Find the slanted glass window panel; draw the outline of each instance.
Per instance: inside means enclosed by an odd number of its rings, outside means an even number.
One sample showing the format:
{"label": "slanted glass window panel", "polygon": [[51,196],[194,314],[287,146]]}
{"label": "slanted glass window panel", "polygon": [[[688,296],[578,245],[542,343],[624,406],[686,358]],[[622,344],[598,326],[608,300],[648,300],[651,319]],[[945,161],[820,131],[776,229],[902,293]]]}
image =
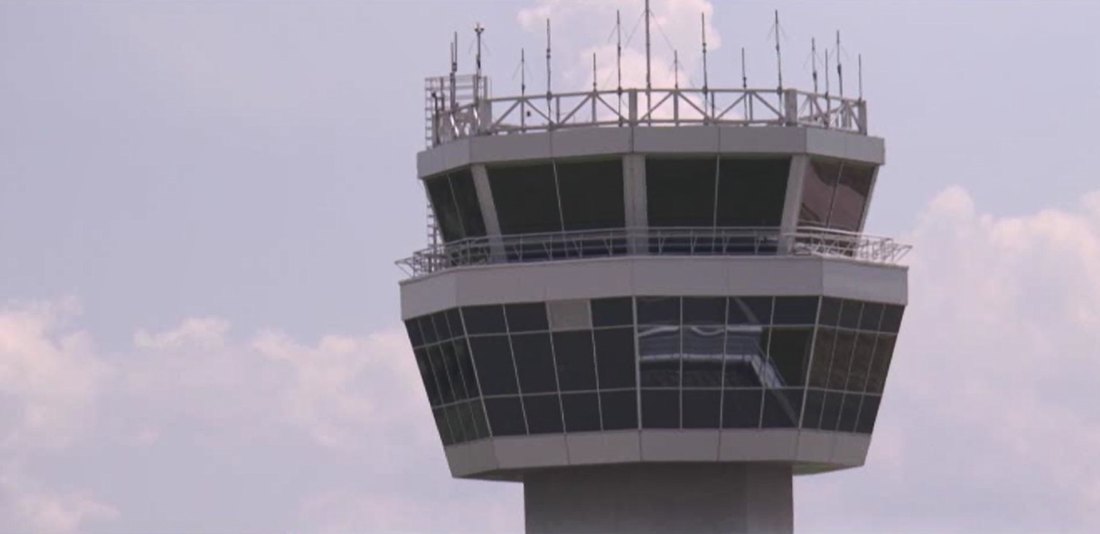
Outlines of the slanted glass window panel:
{"label": "slanted glass window panel", "polygon": [[860,332],[857,336],[855,350],[852,358],[846,390],[857,392],[863,392],[867,385],[877,333],[869,332]]}
{"label": "slanted glass window panel", "polygon": [[594,331],[598,378],[600,389],[626,388],[635,386],[635,364],[634,333],[633,328],[613,328]]}
{"label": "slanted glass window panel", "polygon": [[562,433],[562,413],[557,394],[550,395],[523,395],[524,408],[527,418],[529,434]]}
{"label": "slanted glass window panel", "polygon": [[516,380],[516,372],[507,336],[499,335],[490,336],[472,337],[469,341],[478,375],[479,381],[483,395],[491,395],[514,394],[518,392]]}
{"label": "slanted glass window panel", "polygon": [[682,382],[684,387],[712,387],[717,388],[722,386],[723,358],[724,360],[725,326],[719,325],[704,325],[684,326],[682,332]]}
{"label": "slanted glass window panel", "polygon": [[833,358],[827,388],[831,390],[841,390],[846,387],[853,353],[854,353],[856,333],[851,331],[838,330],[836,334],[836,340],[834,345]]}
{"label": "slanted glass window panel", "polygon": [[771,323],[772,305],[772,297],[744,297],[742,298],[730,298],[729,301],[727,317],[727,324],[734,325],[766,325]]}
{"label": "slanted glass window panel", "polygon": [[865,395],[863,399],[862,404],[855,431],[859,433],[868,434],[872,434],[880,405],[881,397],[873,395]]}
{"label": "slanted glass window panel", "polygon": [[460,441],[470,441],[478,439],[477,430],[473,417],[473,414],[469,407],[469,403],[464,402],[450,407],[451,413],[450,417],[458,421],[463,437]]}
{"label": "slanted glass window panel", "polygon": [[600,402],[602,413],[603,430],[638,429],[636,390],[624,391],[600,392]]}
{"label": "slanted glass window panel", "polygon": [[449,381],[453,390],[455,400],[464,400],[470,397],[467,393],[464,380],[462,376],[457,357],[453,344],[449,342],[445,342],[438,346],[441,353],[443,361]]}
{"label": "slanted glass window panel", "polygon": [[734,227],[778,227],[781,221],[789,171],[789,159],[741,159],[723,158],[719,165],[719,177],[717,199],[717,226]]}
{"label": "slanted glass window panel", "polygon": [[758,389],[737,389],[731,390],[727,389],[723,393],[722,428],[756,428],[760,426],[761,407],[763,391]]}
{"label": "slanted glass window panel", "polygon": [[529,233],[559,232],[563,229],[553,166],[549,163],[533,165],[497,167],[491,166],[487,168],[493,199],[502,233],[506,235]]}
{"label": "slanted glass window panel", "polygon": [[453,337],[460,337],[465,335],[464,332],[465,332],[460,313],[458,308],[453,308],[445,311],[446,318],[450,328]]}
{"label": "slanted glass window panel", "polygon": [[452,190],[450,181],[447,175],[426,178],[426,185],[437,223],[444,240],[448,242],[466,237],[462,227],[462,220],[458,210]]}
{"label": "slanted glass window panel", "polygon": [[451,339],[452,337],[448,323],[445,315],[442,311],[431,315],[431,319],[435,326],[435,330],[439,341],[445,341]]}
{"label": "slanted glass window panel", "polygon": [[536,393],[556,391],[557,387],[555,372],[555,366],[551,349],[550,335],[546,333],[534,333],[532,334],[515,334],[511,336],[512,347],[520,383],[520,390],[524,393]]}
{"label": "slanted glass window panel", "polygon": [[884,308],[884,304],[866,302],[864,306],[860,321],[859,329],[869,331],[879,331],[880,323]]}
{"label": "slanted glass window panel", "polygon": [[637,297],[637,312],[639,325],[680,325],[680,297]]}
{"label": "slanted glass window panel", "polygon": [[886,305],[879,329],[884,332],[894,333],[898,333],[904,312],[904,306],[896,305]]}
{"label": "slanted glass window panel", "polygon": [[469,403],[469,408],[472,414],[477,437],[479,439],[486,438],[490,435],[483,405],[480,400],[476,400]]}
{"label": "slanted glass window panel", "polygon": [[844,393],[838,392],[826,392],[821,416],[820,429],[824,430],[833,431],[837,429],[839,422]]}
{"label": "slanted glass window panel", "polygon": [[591,330],[559,332],[553,334],[554,349],[560,387],[562,391],[591,390],[596,389],[596,381],[594,351]]}
{"label": "slanted glass window panel", "polygon": [[631,298],[615,298],[595,299],[591,301],[592,315],[592,319],[594,327],[615,326],[630,326],[634,325],[633,303]]}
{"label": "slanted glass window panel", "polygon": [[639,350],[639,363],[642,387],[678,387],[680,383],[681,362],[680,353],[680,328],[676,326],[640,326],[638,338]]}
{"label": "slanted glass window panel", "polygon": [[622,160],[617,158],[612,160],[564,162],[557,163],[557,173],[564,227],[566,231],[612,228],[623,228],[625,224],[625,216]]}
{"label": "slanted glass window panel", "polygon": [[414,348],[422,346],[425,343],[421,334],[419,325],[416,319],[409,319],[404,322],[410,342],[410,343]]}
{"label": "slanted glass window panel", "polygon": [[863,303],[859,301],[849,300],[843,300],[842,305],[839,326],[845,328],[855,329],[859,328]]}
{"label": "slanted glass window panel", "polygon": [[769,346],[769,365],[777,375],[781,384],[785,386],[805,386],[806,374],[813,337],[813,328],[776,328],[771,331]]}
{"label": "slanted glass window panel", "polygon": [[725,338],[725,346],[724,387],[758,387],[762,385],[762,376],[766,363],[767,333],[762,327],[728,327]]}
{"label": "slanted glass window panel", "polygon": [[548,307],[551,330],[558,331],[566,330],[591,329],[592,323],[589,301],[581,299],[575,300],[549,301]]}
{"label": "slanted glass window panel", "polygon": [[599,431],[601,426],[598,395],[594,393],[568,393],[562,395],[561,399],[564,415],[566,432],[576,432]]}
{"label": "slanted glass window panel", "polygon": [[432,320],[430,316],[423,316],[418,319],[420,330],[425,344],[435,343],[439,339]]}
{"label": "slanted glass window panel", "polygon": [[823,160],[811,160],[806,169],[803,182],[803,193],[799,219],[800,225],[823,227],[827,226],[835,191],[839,179],[841,163],[837,161]]}
{"label": "slanted glass window panel", "polygon": [[463,169],[450,174],[450,181],[458,212],[464,232],[464,237],[478,237],[487,235],[471,171],[467,169]]}
{"label": "slanted glass window panel", "polygon": [[444,408],[435,408],[433,411],[433,415],[441,441],[444,446],[454,444],[456,441],[450,428]]}
{"label": "slanted glass window panel", "polygon": [[824,326],[836,326],[839,321],[842,300],[836,298],[828,297],[824,297],[821,302],[821,306],[819,323]]}
{"label": "slanted glass window panel", "polygon": [[676,390],[642,390],[642,428],[680,428],[680,392]]}
{"label": "slanted glass window panel", "polygon": [[433,375],[430,363],[427,348],[414,349],[414,354],[418,367],[419,372],[429,401],[430,406],[438,406],[441,402],[441,398],[438,386]]}
{"label": "slanted glass window panel", "polygon": [[511,332],[546,331],[549,328],[545,304],[540,302],[538,303],[506,304],[505,307],[508,329]]}
{"label": "slanted glass window panel", "polygon": [[683,307],[683,324],[688,325],[718,325],[725,324],[726,304],[726,298],[698,297],[684,297],[682,305]]}
{"label": "slanted glass window panel", "polygon": [[460,405],[451,405],[443,407],[443,413],[451,432],[453,443],[459,443],[467,440],[466,431],[466,426],[467,422],[464,419]]}
{"label": "slanted glass window panel", "polygon": [[502,305],[484,305],[482,306],[462,307],[462,314],[465,321],[466,330],[467,334],[475,334],[502,333],[506,332],[506,327]]}
{"label": "slanted glass window panel", "polygon": [[647,209],[649,225],[655,227],[710,227],[714,225],[715,190],[717,166],[716,158],[646,158]]}
{"label": "slanted glass window panel", "polygon": [[831,328],[820,326],[817,331],[813,354],[812,363],[809,380],[809,385],[813,387],[824,388],[828,387],[836,337],[836,331]]}
{"label": "slanted glass window panel", "polygon": [[455,398],[454,391],[450,382],[448,372],[443,360],[443,355],[438,346],[432,346],[428,348],[429,359],[436,381],[439,386],[441,403],[445,404],[454,402]]}
{"label": "slanted glass window panel", "polygon": [[480,395],[472,359],[465,339],[460,338],[453,341],[453,347],[465,387],[469,397]]}
{"label": "slanted glass window panel", "polygon": [[484,398],[485,407],[493,436],[526,435],[526,429],[522,407],[519,397]]}
{"label": "slanted glass window panel", "polygon": [[772,323],[778,325],[814,325],[816,321],[818,302],[818,297],[776,297],[774,303],[773,318]]}
{"label": "slanted glass window panel", "polygon": [[704,390],[683,390],[682,395],[682,428],[720,428],[721,419],[720,415],[722,390],[714,389],[706,389]]}
{"label": "slanted glass window panel", "polygon": [[863,214],[867,204],[875,168],[874,166],[861,165],[849,162],[842,164],[841,172],[829,221],[829,227],[855,232],[860,230]]}
{"label": "slanted glass window panel", "polygon": [[821,418],[825,394],[823,391],[815,389],[808,389],[806,392],[806,398],[801,428],[816,429],[820,428]]}
{"label": "slanted glass window panel", "polygon": [[837,430],[841,432],[854,432],[855,430],[860,405],[863,395],[855,393],[845,393],[842,402]]}
{"label": "slanted glass window panel", "polygon": [[763,428],[792,428],[798,426],[801,412],[803,389],[786,388],[784,389],[770,389],[766,391],[762,423]]}
{"label": "slanted glass window panel", "polygon": [[877,339],[871,366],[869,373],[866,391],[870,393],[882,393],[883,391],[896,341],[896,336],[887,334],[880,334]]}

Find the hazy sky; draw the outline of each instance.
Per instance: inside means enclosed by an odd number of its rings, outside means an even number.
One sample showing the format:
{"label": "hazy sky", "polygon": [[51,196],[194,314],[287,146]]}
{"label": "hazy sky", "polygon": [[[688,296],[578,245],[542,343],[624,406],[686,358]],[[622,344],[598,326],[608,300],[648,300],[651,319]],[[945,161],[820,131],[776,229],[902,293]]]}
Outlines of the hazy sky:
{"label": "hazy sky", "polygon": [[[542,19],[554,18],[555,88],[589,86],[590,53],[599,52],[602,75],[611,75],[608,45],[616,6],[628,28],[637,20],[642,0],[596,2],[152,0],[0,1],[0,532],[514,532],[523,528],[520,485],[450,480],[406,339],[399,330],[397,259],[424,245],[424,196],[415,176],[415,152],[423,148],[423,77],[446,73],[450,32],[459,30],[462,70],[472,65],[469,43],[475,21],[488,27],[486,64],[497,94],[518,92],[518,48],[527,47],[530,86],[543,91]],[[698,85],[698,12],[710,12],[711,85],[739,84],[738,47],[748,48],[750,86],[775,86],[774,57],[767,37],[772,9],[782,10],[786,85],[809,86],[809,37],[825,42],[842,30],[847,90],[854,91],[855,55],[862,53],[872,134],[887,138],[887,157],[870,215],[869,230],[911,242],[911,300],[868,462],[862,469],[796,480],[796,514],[799,531],[1097,531],[1100,519],[1100,186],[1094,156],[1100,115],[1100,4],[1089,2],[726,2],[654,0],[654,10]],[[658,75],[667,77],[670,52],[664,35],[655,36]],[[628,53],[629,76],[637,77],[637,51]]]}

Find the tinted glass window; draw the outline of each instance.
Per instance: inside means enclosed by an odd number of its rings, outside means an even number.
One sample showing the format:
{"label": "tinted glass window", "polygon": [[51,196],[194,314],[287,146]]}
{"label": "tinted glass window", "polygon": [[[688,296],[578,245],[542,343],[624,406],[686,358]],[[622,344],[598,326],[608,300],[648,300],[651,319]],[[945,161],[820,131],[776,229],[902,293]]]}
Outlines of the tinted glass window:
{"label": "tinted glass window", "polygon": [[823,227],[827,225],[836,185],[839,179],[840,171],[840,163],[826,160],[811,160],[804,175],[803,186],[802,204],[800,210],[800,224]]}
{"label": "tinted glass window", "polygon": [[816,389],[810,389],[806,391],[805,405],[802,422],[802,428],[815,429],[820,428],[821,414],[822,408],[824,401],[824,392]]}
{"label": "tinted glass window", "polygon": [[858,301],[848,300],[843,300],[842,305],[839,326],[854,329],[859,328],[863,303]]}
{"label": "tinted glass window", "polygon": [[676,326],[651,326],[639,328],[638,342],[639,346],[639,363],[642,387],[678,387],[680,383],[680,329]]}
{"label": "tinted glass window", "polygon": [[871,393],[882,393],[883,391],[896,340],[896,336],[885,334],[878,336],[876,343],[867,385],[867,391]]}
{"label": "tinted glass window", "polygon": [[634,321],[632,298],[608,298],[606,299],[595,299],[591,301],[593,325],[597,327],[610,326],[633,325]]}
{"label": "tinted glass window", "polygon": [[771,389],[766,391],[762,424],[763,428],[789,428],[798,426],[802,403],[803,390],[799,389]]}
{"label": "tinted glass window", "polygon": [[449,326],[444,313],[441,312],[431,315],[431,319],[435,326],[435,330],[437,333],[438,340],[442,341],[444,340],[448,340],[452,337]]}
{"label": "tinted glass window", "polygon": [[828,385],[830,369],[832,364],[832,358],[836,336],[835,330],[824,327],[819,327],[817,331],[812,362],[812,366],[809,378],[809,385],[815,387],[824,388]]}
{"label": "tinted glass window", "polygon": [[526,430],[521,403],[519,397],[502,397],[500,398],[484,398],[485,407],[493,436],[521,435],[526,434]]}
{"label": "tinted glass window", "polygon": [[621,228],[625,226],[623,179],[623,165],[620,159],[579,162],[557,162],[558,182],[565,230],[581,230],[607,228]]}
{"label": "tinted glass window", "polygon": [[513,394],[518,392],[516,381],[515,369],[507,337],[501,336],[470,337],[469,341],[477,371],[482,393],[486,395]]}
{"label": "tinted glass window", "polygon": [[846,388],[851,361],[855,346],[855,341],[856,333],[851,331],[840,330],[836,332],[836,339],[834,347],[832,363],[827,388],[834,390],[840,390]]}
{"label": "tinted glass window", "polygon": [[877,396],[865,395],[863,399],[856,427],[856,432],[867,434],[872,434],[880,405],[881,398]]}
{"label": "tinted glass window", "polygon": [[467,169],[454,172],[450,176],[452,190],[457,206],[457,210],[462,223],[465,237],[486,236],[485,226],[473,181],[472,173]]}
{"label": "tinted glass window", "polygon": [[473,414],[475,426],[476,426],[479,439],[489,437],[490,433],[488,428],[488,424],[483,404],[481,400],[476,400],[469,403],[471,411]]}
{"label": "tinted glass window", "polygon": [[475,306],[462,308],[462,313],[465,323],[467,334],[501,333],[506,332],[503,307],[499,305],[487,305],[485,306]]}
{"label": "tinted glass window", "polygon": [[554,349],[560,387],[563,391],[578,390],[592,390],[596,389],[595,363],[591,330],[553,333],[553,339]]}
{"label": "tinted glass window", "polygon": [[566,432],[572,432],[597,431],[601,429],[598,397],[596,393],[576,393],[572,394],[563,394],[561,399],[563,407]]}
{"label": "tinted glass window", "polygon": [[450,181],[446,175],[431,177],[426,180],[426,185],[437,223],[444,240],[449,241],[460,239],[464,236],[461,219],[452,191]]}
{"label": "tinted glass window", "polygon": [[600,392],[600,400],[603,426],[604,430],[634,429],[638,427],[637,418],[636,391],[619,391],[617,392]]}
{"label": "tinted glass window", "polygon": [[443,354],[438,346],[430,346],[428,350],[429,359],[436,381],[439,386],[441,402],[445,404],[453,402],[455,399],[454,391],[451,384],[446,366],[443,361]]}
{"label": "tinted glass window", "polygon": [[551,330],[563,330],[590,329],[592,325],[589,303],[587,300],[563,300],[561,301],[551,301],[547,303],[548,307]]}
{"label": "tinted glass window", "polygon": [[774,303],[773,320],[773,324],[782,325],[812,325],[816,323],[818,301],[818,297],[776,297]]}
{"label": "tinted glass window", "polygon": [[837,430],[843,432],[854,432],[857,420],[860,405],[863,395],[855,393],[846,393],[843,398]]}
{"label": "tinted glass window", "polygon": [[417,320],[415,318],[404,321],[410,342],[413,347],[419,347],[424,343]]}
{"label": "tinted glass window", "polygon": [[685,297],[683,300],[683,324],[701,324],[718,325],[725,324],[726,302],[726,298]]}
{"label": "tinted glass window", "polygon": [[453,419],[457,420],[463,436],[462,441],[469,441],[478,439],[477,428],[473,418],[473,414],[468,403],[465,402],[448,407],[452,412],[448,415]]}
{"label": "tinted glass window", "polygon": [[440,394],[432,372],[428,357],[427,349],[422,348],[414,350],[414,354],[422,381],[431,406],[436,406],[441,403]]}
{"label": "tinted glass window", "polygon": [[630,387],[635,387],[635,365],[634,334],[632,328],[615,328],[611,329],[598,330],[594,332],[599,385],[601,389],[608,389]]}
{"label": "tinted glass window", "polygon": [[863,392],[866,386],[872,361],[872,357],[875,344],[876,333],[860,332],[857,337],[856,342],[856,347],[853,355],[849,373],[848,383],[845,389],[851,391]]}
{"label": "tinted glass window", "polygon": [[782,384],[789,386],[801,386],[805,384],[806,374],[813,335],[813,328],[784,328],[772,330],[770,338],[769,348],[770,364],[779,377]]}
{"label": "tinted glass window", "polygon": [[722,428],[759,428],[762,398],[762,391],[757,389],[748,389],[746,390],[727,390],[723,392]]}
{"label": "tinted glass window", "polygon": [[825,430],[836,430],[839,422],[841,407],[843,400],[844,394],[839,392],[826,392],[821,417],[820,429]]}
{"label": "tinted glass window", "polygon": [[646,158],[647,209],[649,225],[657,227],[663,226],[682,227],[699,226],[710,227],[714,225],[716,162],[715,158],[695,159],[674,159]]}
{"label": "tinted glass window", "polygon": [[464,328],[458,308],[453,308],[445,311],[446,319],[449,324],[451,333],[455,337],[459,337],[464,335]]}
{"label": "tinted glass window", "polygon": [[556,391],[555,367],[552,354],[549,334],[543,333],[517,334],[511,336],[512,346],[519,377],[521,392],[526,393],[534,393]]}
{"label": "tinted glass window", "polygon": [[713,389],[705,390],[684,390],[682,394],[682,417],[683,428],[720,428],[721,390]]}
{"label": "tinted glass window", "polygon": [[511,304],[505,305],[505,310],[509,332],[545,331],[549,329],[545,306],[544,303],[527,303],[523,304]]}
{"label": "tinted glass window", "polygon": [[680,325],[680,297],[638,297],[637,302],[638,324],[643,325]]}
{"label": "tinted glass window", "polygon": [[720,161],[717,206],[717,225],[739,227],[778,227],[781,221],[787,184],[789,165],[789,159],[733,159],[725,158]]}
{"label": "tinted glass window", "polygon": [[843,163],[839,183],[837,187],[829,222],[829,227],[852,231],[858,231],[867,202],[874,173],[874,167],[860,165],[852,163]]}
{"label": "tinted glass window", "polygon": [[562,230],[554,172],[552,165],[548,164],[501,167],[487,167],[488,175],[499,223],[503,234],[557,232]]}
{"label": "tinted glass window", "polygon": [[443,361],[451,384],[454,391],[455,400],[464,400],[469,398],[461,372],[456,352],[452,343],[445,343],[438,345],[443,357]]}
{"label": "tinted glass window", "polygon": [[421,316],[418,320],[422,336],[425,343],[434,343],[438,341],[438,337],[432,320],[430,316]]}
{"label": "tinted glass window", "polygon": [[441,441],[445,446],[455,443],[455,439],[451,431],[444,408],[435,408],[433,411],[433,416],[435,420],[438,432],[439,432]]}
{"label": "tinted glass window", "polygon": [[820,319],[820,324],[827,326],[835,326],[838,324],[841,305],[841,300],[839,299],[828,297],[824,297],[821,304]]}
{"label": "tinted glass window", "polygon": [[762,382],[760,376],[766,365],[767,332],[757,326],[755,330],[744,329],[727,331],[725,338],[725,352],[724,383],[725,387],[759,387]]}
{"label": "tinted glass window", "polygon": [[884,308],[884,305],[876,303],[865,303],[860,322],[860,329],[871,331],[875,331],[879,330],[880,322]]}
{"label": "tinted glass window", "polygon": [[451,431],[454,442],[462,442],[470,439],[474,439],[474,436],[467,437],[466,432],[468,427],[472,426],[472,422],[468,420],[470,418],[463,416],[465,411],[461,409],[461,405],[451,405],[443,408],[443,413],[446,420]]}
{"label": "tinted glass window", "polygon": [[763,325],[770,324],[771,320],[772,297],[745,297],[743,298],[730,298],[729,303],[727,319],[727,324],[736,325]]}
{"label": "tinted glass window", "polygon": [[684,387],[721,387],[725,330],[724,326],[719,325],[684,326],[682,332],[682,381]]}
{"label": "tinted glass window", "polygon": [[880,326],[880,329],[885,332],[896,333],[899,331],[905,307],[897,305],[886,305]]}
{"label": "tinted glass window", "polygon": [[680,428],[680,392],[676,390],[642,390],[642,428]]}
{"label": "tinted glass window", "polygon": [[558,433],[562,432],[562,414],[557,394],[549,395],[526,395],[522,398],[527,419],[529,434]]}

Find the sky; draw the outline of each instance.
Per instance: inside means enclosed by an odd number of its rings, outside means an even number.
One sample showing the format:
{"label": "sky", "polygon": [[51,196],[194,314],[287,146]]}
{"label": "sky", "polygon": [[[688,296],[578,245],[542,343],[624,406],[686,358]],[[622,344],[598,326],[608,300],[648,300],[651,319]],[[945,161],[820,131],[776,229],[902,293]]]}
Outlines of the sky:
{"label": "sky", "polygon": [[[517,93],[519,48],[528,51],[528,85],[544,90],[543,19],[553,18],[555,89],[589,87],[593,51],[603,78],[611,75],[614,9],[623,9],[624,31],[638,19],[641,1],[526,1],[0,0],[0,533],[516,532],[522,530],[522,488],[516,484],[451,480],[399,318],[397,259],[425,245],[425,200],[415,174],[415,153],[423,148],[423,78],[446,73],[451,32],[460,31],[460,70],[472,67],[471,28],[486,25],[486,67],[497,95]],[[859,469],[795,480],[796,527],[802,532],[1090,532],[1100,530],[1100,274],[1100,180],[1091,159],[1100,120],[1099,5],[1091,2],[733,2],[653,0],[662,35],[654,38],[656,79],[669,81],[672,44],[686,65],[680,79],[700,86],[698,13],[707,12],[711,85],[739,85],[738,50],[747,47],[749,85],[775,86],[774,56],[768,36],[773,8],[782,14],[785,84],[809,87],[809,37],[828,43],[841,30],[848,87],[860,54],[872,134],[886,138],[888,163],[880,172],[867,230],[910,243],[910,302],[867,464]],[[641,80],[640,33],[625,54],[628,80]]]}

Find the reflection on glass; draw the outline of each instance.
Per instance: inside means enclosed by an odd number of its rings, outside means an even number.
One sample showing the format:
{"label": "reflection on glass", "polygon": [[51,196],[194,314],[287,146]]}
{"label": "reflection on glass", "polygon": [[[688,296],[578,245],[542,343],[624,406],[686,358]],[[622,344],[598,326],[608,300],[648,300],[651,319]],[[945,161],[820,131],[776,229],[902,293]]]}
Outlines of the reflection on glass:
{"label": "reflection on glass", "polygon": [[638,342],[639,346],[639,362],[642,387],[678,387],[680,383],[681,362],[680,353],[680,328],[676,326],[639,326]]}
{"label": "reflection on glass", "polygon": [[764,383],[766,356],[765,346],[767,341],[765,329],[758,327],[729,327],[725,339],[725,365],[724,369],[725,387],[758,387]]}
{"label": "reflection on glass", "polygon": [[684,387],[721,387],[725,328],[719,325],[704,326],[699,324],[692,326],[684,326],[682,336],[683,347],[682,352],[682,381]]}

